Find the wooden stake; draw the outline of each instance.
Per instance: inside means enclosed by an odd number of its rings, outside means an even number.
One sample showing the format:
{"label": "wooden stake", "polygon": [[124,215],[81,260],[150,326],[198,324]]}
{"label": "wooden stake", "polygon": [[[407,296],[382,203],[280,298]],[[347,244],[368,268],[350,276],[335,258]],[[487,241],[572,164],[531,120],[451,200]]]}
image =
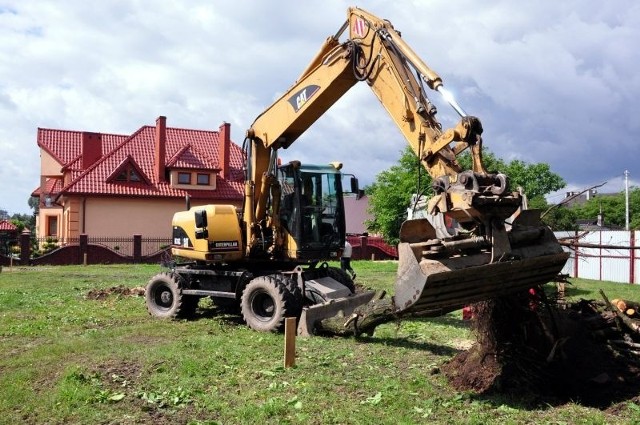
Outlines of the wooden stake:
{"label": "wooden stake", "polygon": [[295,366],[295,349],[296,327],[296,317],[286,317],[285,320],[285,335],[284,358],[284,367],[286,368]]}

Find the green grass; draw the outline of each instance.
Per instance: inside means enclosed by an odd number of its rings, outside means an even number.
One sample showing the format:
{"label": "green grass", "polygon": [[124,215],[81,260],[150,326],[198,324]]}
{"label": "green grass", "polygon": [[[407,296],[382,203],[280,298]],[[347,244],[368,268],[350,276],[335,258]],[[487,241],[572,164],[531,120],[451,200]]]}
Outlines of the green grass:
{"label": "green grass", "polygon": [[[201,308],[195,321],[159,321],[148,316],[142,297],[112,295],[100,301],[85,298],[91,289],[123,285],[129,287],[143,286],[161,267],[149,265],[115,265],[20,268],[4,268],[0,276],[0,423],[115,423],[119,424],[160,423],[227,424],[247,423],[310,424],[529,423],[569,424],[639,423],[640,410],[636,404],[626,403],[614,410],[602,411],[577,404],[530,406],[526,400],[502,396],[488,397],[454,391],[437,369],[471,341],[468,327],[458,312],[439,318],[392,323],[380,326],[372,338],[297,338],[296,367],[283,369],[283,335],[251,331],[234,315],[214,316],[211,308]],[[574,280],[568,287],[569,297],[600,299],[598,289],[603,288],[610,298],[640,299],[640,287],[599,281]],[[354,262],[359,282],[375,289],[392,290],[396,266],[395,262],[359,262]]]}

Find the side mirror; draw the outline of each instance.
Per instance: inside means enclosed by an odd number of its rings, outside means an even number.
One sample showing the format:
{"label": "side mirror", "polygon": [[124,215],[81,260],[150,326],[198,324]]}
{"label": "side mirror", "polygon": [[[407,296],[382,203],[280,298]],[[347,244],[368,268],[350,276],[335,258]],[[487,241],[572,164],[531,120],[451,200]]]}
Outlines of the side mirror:
{"label": "side mirror", "polygon": [[198,210],[197,212],[196,210],[194,214],[195,218],[195,227],[198,228],[206,228],[207,226],[207,219],[206,210]]}
{"label": "side mirror", "polygon": [[355,177],[351,177],[350,181],[351,187],[351,192],[357,194],[359,193],[359,188],[358,179]]}

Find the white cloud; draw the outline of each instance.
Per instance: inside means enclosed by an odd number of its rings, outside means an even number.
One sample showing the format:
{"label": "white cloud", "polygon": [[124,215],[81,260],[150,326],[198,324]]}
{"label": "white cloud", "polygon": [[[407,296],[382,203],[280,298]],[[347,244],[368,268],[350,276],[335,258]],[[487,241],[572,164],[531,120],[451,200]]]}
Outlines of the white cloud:
{"label": "white cloud", "polygon": [[[233,140],[241,144],[244,132],[257,115],[292,84],[328,35],[334,34],[346,18],[347,1],[336,0],[314,3],[285,0],[277,2],[235,1],[113,1],[109,2],[4,0],[0,4],[0,149],[1,208],[14,212],[27,212],[26,199],[38,183],[39,161],[35,138],[37,126],[127,134],[165,114],[173,127],[216,129],[223,120],[231,123]],[[633,179],[640,175],[637,112],[640,95],[639,52],[634,41],[640,39],[640,5],[622,0],[604,2],[570,0],[559,3],[550,0],[515,2],[496,0],[486,2],[433,0],[392,3],[372,0],[361,6],[380,17],[390,19],[422,59],[444,78],[445,83],[468,113],[481,117],[485,130],[485,145],[503,158],[547,163],[572,185],[582,186],[629,170]],[[281,156],[315,162],[343,160],[346,171],[358,174],[362,183],[370,183],[376,174],[394,163],[405,145],[398,130],[365,86],[356,86]],[[438,101],[440,121],[449,128],[458,118],[434,93],[431,98]]]}

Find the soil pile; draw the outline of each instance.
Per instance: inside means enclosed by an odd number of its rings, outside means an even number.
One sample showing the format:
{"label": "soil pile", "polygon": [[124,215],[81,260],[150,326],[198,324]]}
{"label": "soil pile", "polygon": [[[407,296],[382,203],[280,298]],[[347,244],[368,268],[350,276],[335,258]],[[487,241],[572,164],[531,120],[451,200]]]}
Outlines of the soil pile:
{"label": "soil pile", "polygon": [[452,385],[459,390],[470,390],[484,394],[493,393],[518,394],[550,403],[572,400],[587,406],[603,408],[620,401],[634,399],[640,392],[640,353],[639,334],[626,326],[615,312],[607,310],[605,303],[584,300],[572,305],[563,305],[561,309],[558,304],[538,297],[541,290],[487,301],[473,306],[474,315],[472,326],[477,341],[470,349],[457,355],[442,368]]}
{"label": "soil pile", "polygon": [[103,289],[91,289],[85,296],[86,299],[95,300],[103,300],[112,295],[129,296],[144,296],[145,289],[141,287],[131,288],[121,285],[107,288]]}

